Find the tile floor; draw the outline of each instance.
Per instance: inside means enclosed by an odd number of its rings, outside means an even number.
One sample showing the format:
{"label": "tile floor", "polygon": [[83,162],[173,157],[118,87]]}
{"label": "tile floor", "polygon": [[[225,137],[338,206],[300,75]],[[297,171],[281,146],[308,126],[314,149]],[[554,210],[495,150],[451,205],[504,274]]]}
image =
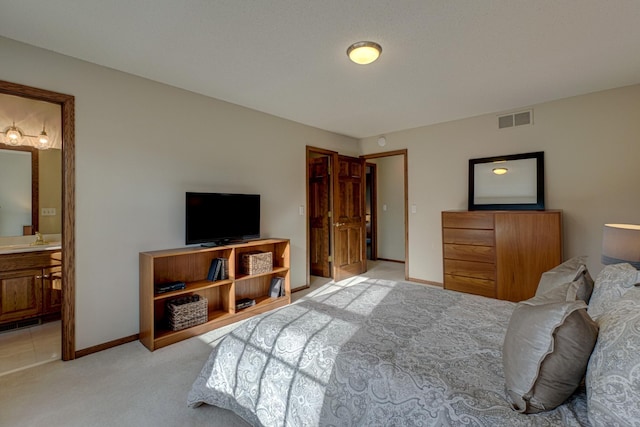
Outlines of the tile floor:
{"label": "tile floor", "polygon": [[0,376],[21,370],[30,367],[56,360],[61,359],[61,322],[60,320],[26,328],[0,333]]}

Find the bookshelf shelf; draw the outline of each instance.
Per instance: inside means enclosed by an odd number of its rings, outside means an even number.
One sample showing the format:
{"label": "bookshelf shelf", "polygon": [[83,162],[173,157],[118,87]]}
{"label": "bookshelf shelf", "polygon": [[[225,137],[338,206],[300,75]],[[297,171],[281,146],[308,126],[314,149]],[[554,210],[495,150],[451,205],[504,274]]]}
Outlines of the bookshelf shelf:
{"label": "bookshelf shelf", "polygon": [[[288,239],[263,239],[238,244],[208,248],[182,248],[139,253],[140,273],[140,341],[151,351],[206,332],[290,303],[291,299],[290,282],[290,244]],[[175,298],[196,294],[207,299],[207,321],[192,327],[176,331],[168,329],[165,317],[165,304]],[[240,260],[244,252],[272,252],[273,268],[270,272],[250,275],[244,274],[240,271]],[[207,279],[212,260],[223,257],[228,260],[228,279],[212,281]],[[185,283],[184,289],[158,294],[154,293],[155,285],[179,280]],[[276,277],[281,277],[285,288],[284,296],[273,298],[268,296],[271,280]],[[236,311],[236,301],[243,298],[255,299],[255,305]]]}

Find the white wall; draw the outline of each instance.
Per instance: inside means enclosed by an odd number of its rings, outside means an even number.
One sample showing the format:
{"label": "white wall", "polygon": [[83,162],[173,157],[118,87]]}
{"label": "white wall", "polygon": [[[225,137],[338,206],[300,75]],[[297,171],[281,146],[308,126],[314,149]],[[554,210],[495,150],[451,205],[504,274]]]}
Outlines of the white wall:
{"label": "white wall", "polygon": [[356,140],[289,121],[9,40],[0,37],[0,51],[3,61],[0,79],[73,95],[76,103],[76,349],[81,349],[138,333],[138,252],[184,246],[184,193],[189,190],[260,193],[262,197],[262,232],[264,236],[291,238],[292,287],[305,285],[306,219],[298,214],[298,207],[305,204],[305,145],[313,145],[353,155],[359,153]]}
{"label": "white wall", "polygon": [[[545,151],[546,175],[546,205],[548,209],[563,209],[564,258],[585,254],[589,256],[588,267],[594,276],[601,270],[600,255],[603,223],[615,222],[640,224],[640,198],[637,193],[640,180],[640,84],[534,105],[534,125],[497,130],[497,114],[491,114],[388,134],[385,151],[408,148],[408,188],[409,205],[415,204],[418,212],[409,214],[409,275],[414,278],[442,282],[441,210],[467,209],[468,160],[473,158],[540,151]],[[374,137],[360,140],[362,153],[367,154],[381,151]]]}
{"label": "white wall", "polygon": [[405,234],[404,221],[405,217],[404,206],[405,202],[404,191],[404,156],[399,155],[374,159],[377,166],[377,240],[377,252],[378,258],[405,262]]}

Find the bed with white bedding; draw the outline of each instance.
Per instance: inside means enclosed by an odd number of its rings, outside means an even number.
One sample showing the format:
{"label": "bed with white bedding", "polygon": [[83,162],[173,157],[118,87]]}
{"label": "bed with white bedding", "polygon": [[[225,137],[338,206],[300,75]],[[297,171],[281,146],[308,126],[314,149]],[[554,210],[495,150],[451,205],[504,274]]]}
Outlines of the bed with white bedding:
{"label": "bed with white bedding", "polygon": [[588,425],[585,391],[582,387],[557,409],[528,416],[514,411],[507,400],[502,359],[502,344],[515,303],[448,291],[422,285],[381,280],[367,280],[329,294],[306,298],[286,307],[249,319],[233,331],[214,349],[188,395],[188,405],[195,407],[205,403],[229,409],[256,426],[573,426]]}

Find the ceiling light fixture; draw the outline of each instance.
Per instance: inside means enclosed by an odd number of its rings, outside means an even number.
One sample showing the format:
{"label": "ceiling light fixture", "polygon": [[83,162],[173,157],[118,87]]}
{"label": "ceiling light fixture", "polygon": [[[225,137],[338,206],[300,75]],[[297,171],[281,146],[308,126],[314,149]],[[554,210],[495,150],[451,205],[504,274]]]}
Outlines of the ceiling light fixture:
{"label": "ceiling light fixture", "polygon": [[[42,150],[50,148],[52,142],[45,129],[45,125],[39,135],[26,135],[13,121],[12,125],[4,129],[2,132],[5,136],[3,143],[14,146],[23,145],[30,145]],[[28,141],[24,141],[28,139]]]}
{"label": "ceiling light fixture", "polygon": [[382,49],[380,45],[374,42],[368,41],[362,41],[352,44],[347,50],[347,54],[351,61],[357,64],[362,65],[366,65],[371,63],[378,59],[381,53]]}

